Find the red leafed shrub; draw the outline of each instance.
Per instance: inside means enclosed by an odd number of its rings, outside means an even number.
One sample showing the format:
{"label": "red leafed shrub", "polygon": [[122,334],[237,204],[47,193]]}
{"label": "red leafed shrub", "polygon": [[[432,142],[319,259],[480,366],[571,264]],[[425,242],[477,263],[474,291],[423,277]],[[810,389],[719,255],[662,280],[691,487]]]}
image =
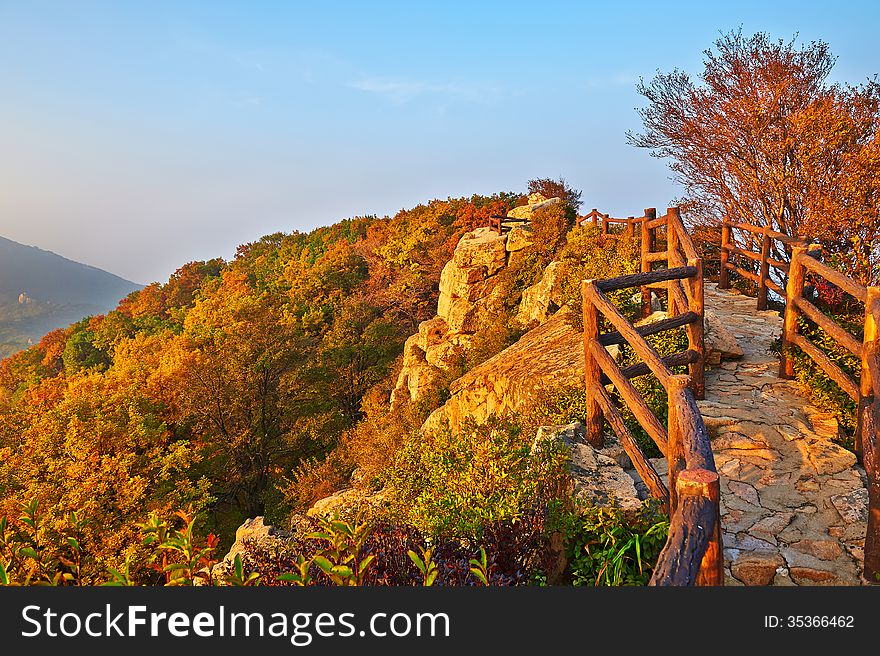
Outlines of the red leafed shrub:
{"label": "red leafed shrub", "polygon": [[[525,515],[516,521],[497,522],[487,525],[478,545],[472,541],[450,538],[434,539],[431,543],[433,562],[439,570],[434,585],[447,586],[471,586],[481,584],[471,571],[471,560],[480,557],[480,547],[486,552],[489,585],[506,586],[525,585],[545,576],[554,566],[555,560],[545,529],[545,513],[536,511]],[[355,559],[359,561],[370,556],[375,557],[364,577],[364,585],[385,586],[414,586],[422,584],[423,577],[408,555],[409,550],[421,555],[428,545],[419,531],[410,525],[380,522],[372,526]],[[253,543],[247,544],[243,560],[246,570],[259,572],[261,585],[288,585],[280,576],[296,570],[299,555],[308,560],[320,553],[322,546],[318,539],[296,539],[282,548],[274,549]],[[317,567],[313,566],[311,585],[327,585],[328,581],[321,577]],[[311,520],[316,529],[317,523]]]}

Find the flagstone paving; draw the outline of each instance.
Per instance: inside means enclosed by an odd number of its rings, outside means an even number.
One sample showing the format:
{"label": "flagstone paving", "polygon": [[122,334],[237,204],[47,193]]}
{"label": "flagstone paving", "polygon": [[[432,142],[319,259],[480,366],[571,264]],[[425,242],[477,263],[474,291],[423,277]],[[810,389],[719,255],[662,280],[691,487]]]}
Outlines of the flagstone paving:
{"label": "flagstone paving", "polygon": [[796,383],[778,378],[778,359],[770,347],[781,332],[782,319],[776,311],[756,311],[755,299],[706,284],[705,293],[706,308],[713,310],[736,337],[745,355],[706,371],[706,398],[698,403],[711,436],[716,463],[721,477],[721,512],[727,585],[861,585],[861,568],[867,513],[867,495],[864,470],[856,464],[855,455],[835,443],[839,424],[833,416],[814,407]]}

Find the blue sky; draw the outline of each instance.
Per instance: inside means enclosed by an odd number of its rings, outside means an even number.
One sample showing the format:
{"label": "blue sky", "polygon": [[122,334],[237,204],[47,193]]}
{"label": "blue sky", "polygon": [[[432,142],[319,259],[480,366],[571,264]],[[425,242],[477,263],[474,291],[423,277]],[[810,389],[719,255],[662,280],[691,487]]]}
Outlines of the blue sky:
{"label": "blue sky", "polygon": [[646,206],[665,207],[676,195],[664,164],[625,144],[625,131],[638,128],[636,81],[676,67],[697,74],[703,54],[720,32],[742,26],[745,32],[768,31],[775,37],[826,40],[838,59],[834,79],[857,83],[880,71],[876,34],[880,11],[873,2],[737,2],[724,9],[709,3],[416,2],[10,2],[0,0],[0,235],[101,267],[141,283],[164,279],[185,261],[232,255],[237,245],[276,231],[305,230],[354,215],[389,214],[432,198],[522,190],[529,178],[563,176],[583,192],[585,205],[620,215],[636,214]]}

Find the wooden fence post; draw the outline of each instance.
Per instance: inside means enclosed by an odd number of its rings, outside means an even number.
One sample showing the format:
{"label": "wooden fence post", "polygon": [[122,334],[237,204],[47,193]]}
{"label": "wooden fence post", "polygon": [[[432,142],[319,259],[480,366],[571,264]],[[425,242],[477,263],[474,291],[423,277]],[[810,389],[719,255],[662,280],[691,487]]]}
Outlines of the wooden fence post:
{"label": "wooden fence post", "polygon": [[673,375],[670,379],[670,385],[667,389],[668,403],[668,436],[666,457],[668,465],[669,515],[672,516],[678,507],[678,489],[677,482],[679,473],[686,468],[685,438],[680,417],[682,410],[682,390],[691,385],[691,378],[686,375]]}
{"label": "wooden fence post", "polygon": [[857,414],[857,427],[855,437],[855,449],[859,462],[864,465],[864,421],[865,413],[872,412],[874,403],[880,401],[874,398],[873,388],[874,388],[871,371],[870,360],[874,356],[872,343],[878,341],[878,325],[880,321],[880,287],[868,287],[865,303],[864,332],[860,381],[860,395]]}
{"label": "wooden fence post", "polygon": [[727,249],[731,242],[731,228],[727,216],[722,221],[721,235],[720,268],[718,289],[726,289],[730,288],[729,273],[727,266],[729,259],[729,253]]}
{"label": "wooden fence post", "polygon": [[712,533],[708,545],[701,562],[697,578],[696,585],[701,586],[721,586],[724,582],[724,571],[721,529],[720,504],[720,490],[719,477],[717,473],[704,469],[685,469],[679,473],[676,485],[677,495],[679,500],[687,496],[700,496],[708,499],[713,504],[714,523]]}
{"label": "wooden fence post", "polygon": [[699,319],[686,327],[690,349],[699,354],[699,359],[689,365],[689,372],[692,379],[694,395],[698,399],[705,399],[705,352],[704,329],[704,286],[703,263],[701,258],[687,260],[687,265],[695,267],[697,271],[695,275],[683,281],[689,286],[691,305],[688,309],[698,315]]}
{"label": "wooden fence post", "polygon": [[625,225],[625,233],[626,237],[630,238],[634,238],[634,223],[635,219],[633,216],[629,216]]}
{"label": "wooden fence post", "polygon": [[598,213],[597,208],[592,208],[591,213],[592,221],[593,225],[597,227],[598,225]]}
{"label": "wooden fence post", "polygon": [[[671,268],[677,265],[680,260],[677,260],[676,252],[679,248],[679,236],[677,231],[673,226],[673,217],[678,217],[678,207],[667,208],[666,218],[667,267]],[[678,308],[673,294],[667,294],[667,309],[670,316],[674,316],[685,311],[685,308]]]}
{"label": "wooden fence post", "polygon": [[762,232],[761,251],[761,256],[759,272],[759,280],[757,296],[757,310],[766,310],[768,302],[768,290],[767,281],[769,277],[769,259],[770,255],[771,239],[769,235],[770,227],[765,225]]}
{"label": "wooden fence post", "polygon": [[[644,210],[644,217],[641,223],[641,273],[647,273],[651,271],[651,263],[647,258],[648,254],[653,252],[656,242],[656,237],[652,229],[648,227],[648,223],[656,218],[656,208],[648,208]],[[641,287],[642,299],[642,317],[648,317],[651,313],[651,289],[646,286]]]}
{"label": "wooden fence post", "polygon": [[590,348],[591,341],[598,338],[598,312],[586,292],[587,285],[592,284],[592,280],[582,281],[584,364],[584,369],[586,392],[586,406],[585,429],[587,441],[593,446],[599,448],[604,446],[602,431],[603,427],[603,416],[600,404],[594,396],[593,385],[600,385],[601,370],[597,361]]}
{"label": "wooden fence post", "polygon": [[801,258],[806,257],[807,247],[803,246],[793,246],[789,272],[789,277],[786,289],[786,301],[781,348],[781,356],[779,374],[779,378],[790,379],[794,377],[794,362],[789,352],[793,345],[793,338],[798,329],[798,313],[795,300],[802,297],[804,287],[805,273]]}

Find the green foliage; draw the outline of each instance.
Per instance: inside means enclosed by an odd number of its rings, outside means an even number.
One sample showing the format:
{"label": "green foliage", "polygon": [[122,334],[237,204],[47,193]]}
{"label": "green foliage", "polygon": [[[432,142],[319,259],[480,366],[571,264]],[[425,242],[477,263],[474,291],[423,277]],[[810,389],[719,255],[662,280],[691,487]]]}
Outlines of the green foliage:
{"label": "green foliage", "polygon": [[349,587],[363,585],[364,579],[376,558],[372,554],[361,557],[363,546],[369,534],[369,524],[356,520],[352,522],[342,520],[337,512],[331,517],[320,517],[321,529],[317,532],[310,534],[308,538],[324,542],[324,548],[317,554],[312,557],[312,561],[333,585]]}
{"label": "green foliage", "polygon": [[73,374],[83,369],[105,369],[111,362],[110,358],[106,352],[95,346],[96,333],[87,328],[88,320],[79,323],[74,331],[68,338],[62,356],[65,371],[68,375]]}
{"label": "green foliage", "polygon": [[470,568],[469,569],[476,579],[482,583],[485,587],[489,585],[489,568],[487,562],[487,555],[484,547],[480,547],[480,554],[479,558],[474,558],[469,561]]}
{"label": "green foliage", "polygon": [[436,564],[433,559],[433,551],[430,547],[426,547],[422,551],[421,555],[412,550],[408,550],[407,555],[417,568],[423,577],[423,586],[428,587],[433,585],[439,572]]}
{"label": "green foliage", "polygon": [[638,511],[624,511],[618,508],[587,508],[581,514],[571,513],[563,514],[558,519],[564,540],[571,583],[576,586],[601,586],[646,585],[650,579],[653,566],[666,541],[669,525],[668,519],[655,501],[646,501]]}
{"label": "green foliage", "polygon": [[[591,279],[600,280],[638,272],[640,268],[640,242],[635,239],[628,239],[622,236],[603,236],[597,226],[585,225],[573,229],[566,235],[566,243],[559,253],[559,259],[563,268],[561,274],[561,290],[566,304],[573,308],[571,318],[573,326],[582,331],[582,300],[581,281]],[[609,293],[607,297],[631,320],[636,320],[639,307],[631,298],[638,290],[626,289]],[[607,322],[600,326],[600,331],[610,330]]]}
{"label": "green foliage", "polygon": [[[853,451],[857,417],[857,405],[813,360],[797,347],[792,347],[790,353],[794,362],[795,379],[808,391],[813,404],[835,415],[843,431],[840,442],[841,446]],[[861,368],[861,360],[853,355],[849,350],[839,344],[827,333],[817,325],[801,317],[799,321],[799,331],[825,353],[834,362],[855,381],[860,380]],[[863,315],[828,313],[832,319],[852,334],[860,336],[863,322]]]}
{"label": "green foliage", "polygon": [[[654,375],[649,373],[631,380],[632,384],[654,414],[664,426],[668,426],[668,397],[664,388]],[[686,350],[689,346],[685,328],[680,328],[648,336],[646,340],[662,357]],[[646,457],[659,457],[663,455],[653,440],[643,428],[628,405],[621,401],[619,405],[624,421]],[[636,363],[640,360],[629,345],[622,346],[619,364],[622,368]],[[687,367],[672,367],[673,373],[687,373]]]}
{"label": "green foliage", "polygon": [[408,521],[428,535],[453,535],[463,537],[478,537],[484,524],[505,519],[515,519],[532,506],[553,496],[558,490],[565,471],[565,454],[555,441],[541,445],[534,454],[519,425],[510,419],[492,416],[483,424],[468,423],[455,433],[447,429],[418,435],[403,446],[395,464],[393,483],[399,510]]}
{"label": "green foliage", "polygon": [[83,529],[89,521],[76,512],[69,513],[67,529],[59,536],[54,536],[46,527],[36,499],[21,505],[21,515],[13,525],[6,517],[0,518],[0,585],[83,585],[128,586],[153,583],[155,579],[147,574],[149,568],[158,572],[165,586],[195,585],[197,580],[208,585],[257,585],[259,574],[245,571],[240,556],[234,560],[231,571],[215,572],[216,560],[214,556],[218,543],[216,536],[210,535],[203,541],[195,536],[195,517],[189,512],[179,511],[174,515],[184,522],[181,530],[153,513],[139,526],[145,553],[143,566],[136,568],[141,573],[138,577],[133,573],[131,557],[119,568],[108,568],[105,575],[85,577],[81,565],[86,553],[81,545]]}

